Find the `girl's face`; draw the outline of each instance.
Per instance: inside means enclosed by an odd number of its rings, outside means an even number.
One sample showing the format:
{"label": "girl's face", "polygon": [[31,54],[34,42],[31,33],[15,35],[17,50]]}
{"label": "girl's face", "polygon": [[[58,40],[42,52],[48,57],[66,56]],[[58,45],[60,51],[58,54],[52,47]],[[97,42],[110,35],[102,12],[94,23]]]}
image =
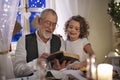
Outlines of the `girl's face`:
{"label": "girl's face", "polygon": [[71,20],[69,23],[69,25],[66,31],[66,32],[72,42],[73,41],[79,39],[80,31],[80,26],[79,22],[75,21],[76,20]]}

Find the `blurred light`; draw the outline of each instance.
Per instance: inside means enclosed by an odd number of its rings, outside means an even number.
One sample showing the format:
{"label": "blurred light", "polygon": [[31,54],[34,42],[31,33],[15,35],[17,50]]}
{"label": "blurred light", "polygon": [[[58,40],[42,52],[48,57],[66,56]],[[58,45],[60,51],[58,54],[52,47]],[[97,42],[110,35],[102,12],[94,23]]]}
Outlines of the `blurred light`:
{"label": "blurred light", "polygon": [[114,50],[117,52],[119,52],[119,50],[117,49]]}
{"label": "blurred light", "polygon": [[106,56],[111,57],[115,57],[119,56],[117,52],[113,51],[109,52],[110,53]]}
{"label": "blurred light", "polygon": [[8,0],[5,0],[5,2],[8,2]]}

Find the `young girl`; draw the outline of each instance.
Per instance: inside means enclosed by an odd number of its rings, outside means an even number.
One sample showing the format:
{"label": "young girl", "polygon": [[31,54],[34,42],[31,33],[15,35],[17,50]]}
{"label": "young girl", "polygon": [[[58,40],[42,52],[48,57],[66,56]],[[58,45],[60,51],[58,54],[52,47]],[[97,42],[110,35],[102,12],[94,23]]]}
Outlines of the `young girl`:
{"label": "young girl", "polygon": [[65,27],[65,31],[67,35],[66,46],[66,51],[74,54],[78,54],[80,58],[80,60],[79,58],[80,62],[74,62],[74,63],[69,65],[68,68],[73,69],[79,69],[87,65],[86,58],[87,60],[88,55],[93,55],[94,53],[91,47],[90,42],[89,43],[87,36],[88,38],[89,32],[88,33],[89,26],[85,20],[84,18],[79,15],[75,16],[73,16],[66,22]]}

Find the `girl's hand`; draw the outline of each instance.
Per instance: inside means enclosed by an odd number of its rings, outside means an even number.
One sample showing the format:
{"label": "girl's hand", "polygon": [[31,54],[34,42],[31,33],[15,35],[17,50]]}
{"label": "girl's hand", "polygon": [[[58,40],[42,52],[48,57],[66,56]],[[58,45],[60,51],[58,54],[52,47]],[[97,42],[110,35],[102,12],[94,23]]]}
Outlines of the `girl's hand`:
{"label": "girl's hand", "polygon": [[76,70],[80,69],[80,63],[76,63],[68,67],[68,69]]}
{"label": "girl's hand", "polygon": [[87,66],[87,62],[85,61],[81,62],[75,62],[67,66],[69,67],[66,68],[70,69],[77,70],[79,69],[80,70],[82,68]]}

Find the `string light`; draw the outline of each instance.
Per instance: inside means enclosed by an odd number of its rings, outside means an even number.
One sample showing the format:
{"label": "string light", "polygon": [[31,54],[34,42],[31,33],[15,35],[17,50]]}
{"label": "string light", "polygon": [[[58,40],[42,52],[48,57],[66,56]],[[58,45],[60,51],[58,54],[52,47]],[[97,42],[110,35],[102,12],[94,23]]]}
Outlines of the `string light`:
{"label": "string light", "polygon": [[117,29],[120,29],[120,0],[111,0],[110,4],[109,2],[108,5],[109,9],[108,7],[108,13],[111,17],[112,18],[112,22],[113,22]]}
{"label": "string light", "polygon": [[45,0],[31,0],[29,1],[29,5],[32,9],[32,7],[40,7],[44,6],[45,8]]}

